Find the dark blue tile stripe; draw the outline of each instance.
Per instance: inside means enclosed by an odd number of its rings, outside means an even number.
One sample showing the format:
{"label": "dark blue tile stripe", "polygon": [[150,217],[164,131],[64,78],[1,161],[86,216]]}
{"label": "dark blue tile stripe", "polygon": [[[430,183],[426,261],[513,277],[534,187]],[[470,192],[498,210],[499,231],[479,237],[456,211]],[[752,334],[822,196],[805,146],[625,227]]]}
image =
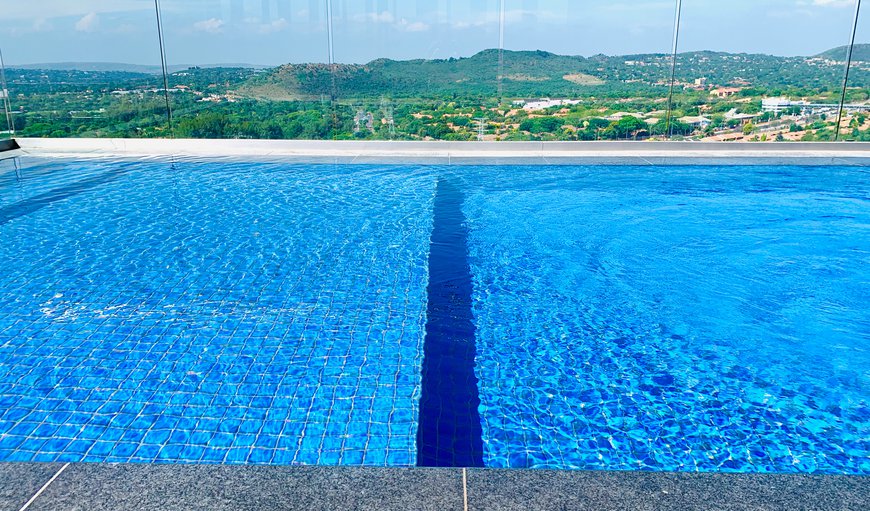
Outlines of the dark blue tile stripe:
{"label": "dark blue tile stripe", "polygon": [[462,209],[464,197],[460,189],[445,179],[439,179],[434,206],[434,223],[429,260],[428,317],[424,347],[419,425],[417,441],[418,455],[418,466],[439,467],[483,467],[482,450],[482,431],[478,407],[480,403],[474,367],[476,351],[475,342],[475,329],[472,311],[472,279],[468,256],[468,231]]}

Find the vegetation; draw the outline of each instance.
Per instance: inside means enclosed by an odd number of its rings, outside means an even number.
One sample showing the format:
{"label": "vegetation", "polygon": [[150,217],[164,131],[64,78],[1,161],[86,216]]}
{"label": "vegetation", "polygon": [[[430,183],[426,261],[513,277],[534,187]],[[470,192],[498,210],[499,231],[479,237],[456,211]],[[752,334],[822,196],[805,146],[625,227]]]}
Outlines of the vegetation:
{"label": "vegetation", "polygon": [[[133,70],[113,71],[92,64],[89,71],[57,69],[15,69],[8,72],[15,129],[20,136],[45,137],[180,137],[203,138],[475,140],[574,140],[641,139],[665,136],[751,140],[833,140],[835,112],[821,113],[794,107],[775,112],[762,111],[762,98],[782,96],[815,104],[835,104],[839,99],[843,68],[840,62],[832,62],[840,48],[811,58],[701,52],[680,54],[677,64],[677,80],[670,119],[666,119],[670,57],[658,54],[590,57],[562,56],[540,51],[515,52],[488,50],[464,59],[399,61],[380,59],[365,65],[292,64],[268,70],[245,68],[190,68],[170,75],[170,98],[175,122],[171,132],[167,123],[162,77]],[[867,103],[870,98],[870,70],[862,60],[870,48],[859,46],[848,93],[848,103]],[[868,140],[866,115],[848,115],[842,135],[847,139]],[[528,103],[530,98],[564,98],[538,107]]]}

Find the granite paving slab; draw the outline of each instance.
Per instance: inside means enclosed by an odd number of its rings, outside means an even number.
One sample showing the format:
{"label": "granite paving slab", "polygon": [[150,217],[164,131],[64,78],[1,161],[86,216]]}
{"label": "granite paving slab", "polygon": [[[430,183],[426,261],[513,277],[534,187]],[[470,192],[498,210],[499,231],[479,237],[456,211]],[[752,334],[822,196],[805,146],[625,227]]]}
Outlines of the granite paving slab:
{"label": "granite paving slab", "polygon": [[857,511],[870,509],[870,477],[862,476],[765,475],[751,474],[686,474],[642,472],[575,472],[469,469],[467,476],[469,510],[529,511],[593,510],[598,511],[621,510],[677,510],[681,511],[702,510],[732,511],[757,510]]}
{"label": "granite paving slab", "polygon": [[0,511],[17,511],[49,481],[60,469],[64,465],[61,463],[0,463]]}
{"label": "granite paving slab", "polygon": [[446,511],[463,509],[462,470],[378,468],[295,467],[178,465],[94,464],[76,464],[67,468],[32,505],[28,511],[71,509],[95,511],[110,510],[164,511],[181,510],[235,511],[254,510],[423,510]]}

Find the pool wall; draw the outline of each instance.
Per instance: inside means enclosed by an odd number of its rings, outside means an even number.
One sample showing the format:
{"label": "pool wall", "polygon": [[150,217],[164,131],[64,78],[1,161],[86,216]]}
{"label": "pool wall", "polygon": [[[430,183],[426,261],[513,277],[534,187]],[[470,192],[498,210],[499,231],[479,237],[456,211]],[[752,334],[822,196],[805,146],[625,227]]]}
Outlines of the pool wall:
{"label": "pool wall", "polygon": [[16,141],[12,139],[7,139],[5,140],[0,140],[0,153],[4,152],[9,151],[15,150],[20,148]]}
{"label": "pool wall", "polygon": [[784,164],[815,165],[870,165],[870,143],[814,143],[810,142],[733,144],[729,143],[657,142],[458,142],[326,141],[158,139],[23,138],[15,140],[21,148],[2,155],[7,157],[25,154],[44,156],[106,157],[111,156],[246,156],[252,158],[281,158],[310,163],[372,163],[463,164],[595,164],[618,165],[718,164],[761,165]]}

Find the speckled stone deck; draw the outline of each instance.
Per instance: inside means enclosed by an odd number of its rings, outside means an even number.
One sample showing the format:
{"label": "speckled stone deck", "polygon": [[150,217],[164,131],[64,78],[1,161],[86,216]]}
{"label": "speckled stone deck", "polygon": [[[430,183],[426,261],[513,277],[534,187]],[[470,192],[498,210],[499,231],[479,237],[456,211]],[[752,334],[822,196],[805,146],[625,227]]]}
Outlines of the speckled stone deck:
{"label": "speckled stone deck", "polygon": [[514,470],[299,467],[176,465],[74,464],[65,466],[60,464],[18,464],[0,464],[0,510],[184,510],[411,510],[709,510],[870,510],[870,477],[853,476],[686,474],[642,472],[586,472]]}

